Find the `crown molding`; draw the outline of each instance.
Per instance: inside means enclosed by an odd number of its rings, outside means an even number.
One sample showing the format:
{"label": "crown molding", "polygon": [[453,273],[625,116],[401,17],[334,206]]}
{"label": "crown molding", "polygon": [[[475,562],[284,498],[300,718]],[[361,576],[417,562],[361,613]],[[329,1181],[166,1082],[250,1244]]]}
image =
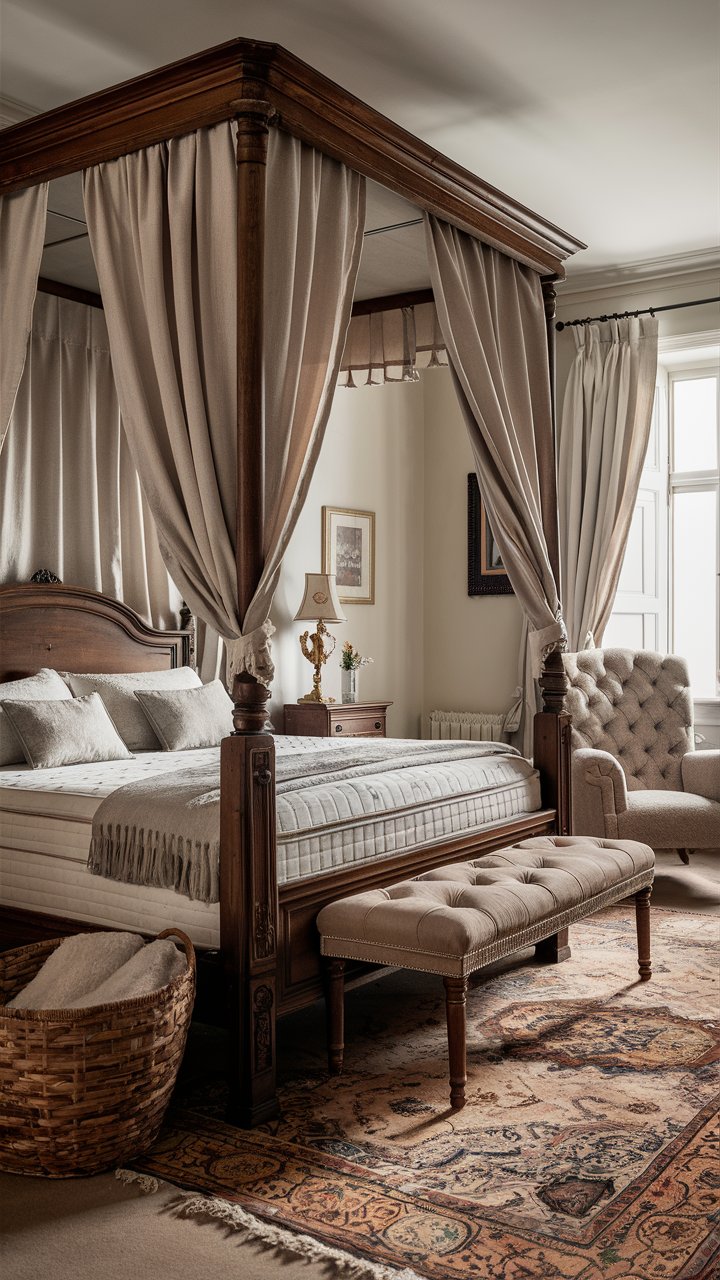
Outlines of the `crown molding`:
{"label": "crown molding", "polygon": [[702,352],[706,351],[711,358],[720,350],[720,328],[695,333],[660,336],[658,343],[658,349],[661,356],[666,355],[670,356],[679,351],[683,352],[690,349],[694,352]]}
{"label": "crown molding", "polygon": [[580,296],[592,297],[600,294],[621,292],[629,294],[639,290],[646,291],[649,284],[666,289],[682,289],[693,283],[714,277],[716,285],[720,274],[720,247],[711,247],[685,253],[627,263],[583,272],[571,272],[565,281],[557,283],[557,297],[559,306],[575,300]]}
{"label": "crown molding", "polygon": [[12,126],[39,113],[35,107],[8,96],[0,94],[0,129]]}

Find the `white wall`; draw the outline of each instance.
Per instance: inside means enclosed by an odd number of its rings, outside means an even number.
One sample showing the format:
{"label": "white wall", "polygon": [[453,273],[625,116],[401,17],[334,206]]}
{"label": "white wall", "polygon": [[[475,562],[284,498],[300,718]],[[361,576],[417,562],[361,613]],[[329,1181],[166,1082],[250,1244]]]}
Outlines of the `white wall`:
{"label": "white wall", "polygon": [[300,650],[297,638],[306,625],[292,622],[302,597],[305,572],[320,571],[322,559],[321,509],[324,505],[376,512],[376,584],[374,605],[345,604],[347,623],[329,628],[337,638],[336,654],[327,664],[322,678],[325,693],[340,698],[339,652],[346,638],[364,655],[372,656],[374,663],[360,672],[360,699],[389,699],[394,703],[388,714],[388,733],[393,736],[417,737],[422,699],[423,657],[423,383],[411,383],[337,391],[321,455],[302,514],[286,555],[272,614],[277,631],[273,639],[276,676],[271,713],[276,729],[282,727],[282,706],[311,690],[312,669]]}
{"label": "white wall", "polygon": [[515,688],[522,613],[515,596],[467,596],[467,474],[474,469],[468,435],[447,368],[428,370],[423,376],[425,396],[425,514],[424,547],[425,574],[423,715],[427,716],[432,709],[502,712],[508,709]]}

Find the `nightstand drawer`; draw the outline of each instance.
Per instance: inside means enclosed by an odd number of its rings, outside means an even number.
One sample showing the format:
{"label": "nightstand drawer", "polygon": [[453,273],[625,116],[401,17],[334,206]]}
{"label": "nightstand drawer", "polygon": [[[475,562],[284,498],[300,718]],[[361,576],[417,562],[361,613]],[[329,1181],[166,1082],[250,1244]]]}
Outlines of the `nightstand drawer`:
{"label": "nightstand drawer", "polygon": [[386,715],[390,702],[373,702],[350,704],[305,702],[285,705],[285,732],[292,735],[327,736],[338,739],[352,737],[384,737],[386,733]]}
{"label": "nightstand drawer", "polygon": [[339,716],[330,715],[330,736],[382,736],[385,732],[385,715],[380,713],[368,715],[359,715],[350,713]]}

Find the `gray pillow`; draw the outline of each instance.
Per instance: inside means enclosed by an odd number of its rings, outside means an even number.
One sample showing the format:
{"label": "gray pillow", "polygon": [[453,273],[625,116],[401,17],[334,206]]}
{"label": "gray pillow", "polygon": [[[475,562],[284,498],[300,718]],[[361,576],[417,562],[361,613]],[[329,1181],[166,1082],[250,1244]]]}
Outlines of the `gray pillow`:
{"label": "gray pillow", "polygon": [[131,751],[160,750],[161,745],[150,723],[134,696],[135,689],[155,690],[200,687],[202,682],[190,666],[167,670],[122,674],[78,674],[61,672],[75,697],[94,692],[99,693],[122,739]]}
{"label": "gray pillow", "polygon": [[176,751],[215,746],[233,731],[233,703],[219,679],[199,688],[174,691],[135,691],[135,696],[152,725],[165,750]]}
{"label": "gray pillow", "polygon": [[26,760],[34,768],[50,768],[78,763],[86,763],[131,758],[131,754],[120,737],[99,695],[94,693],[79,698],[44,702],[5,701],[5,712],[21,742]]}
{"label": "gray pillow", "polygon": [[2,709],[2,705],[6,700],[23,701],[42,701],[71,700],[72,694],[57,671],[43,668],[36,675],[13,681],[6,682],[0,685],[0,768],[15,763],[25,763],[25,758],[22,745],[7,717]]}

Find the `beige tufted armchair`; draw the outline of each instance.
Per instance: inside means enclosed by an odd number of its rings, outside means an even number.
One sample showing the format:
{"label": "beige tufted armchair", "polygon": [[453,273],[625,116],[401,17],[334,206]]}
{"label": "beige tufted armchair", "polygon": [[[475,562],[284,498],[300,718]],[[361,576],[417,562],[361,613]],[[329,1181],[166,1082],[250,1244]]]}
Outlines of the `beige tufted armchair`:
{"label": "beige tufted armchair", "polygon": [[570,686],[566,704],[573,720],[573,827],[574,833],[642,841],[655,849],[677,849],[683,862],[689,862],[688,851],[698,848],[720,848],[720,750],[694,751],[691,697],[687,667],[683,658],[623,649],[591,650],[563,655]]}

